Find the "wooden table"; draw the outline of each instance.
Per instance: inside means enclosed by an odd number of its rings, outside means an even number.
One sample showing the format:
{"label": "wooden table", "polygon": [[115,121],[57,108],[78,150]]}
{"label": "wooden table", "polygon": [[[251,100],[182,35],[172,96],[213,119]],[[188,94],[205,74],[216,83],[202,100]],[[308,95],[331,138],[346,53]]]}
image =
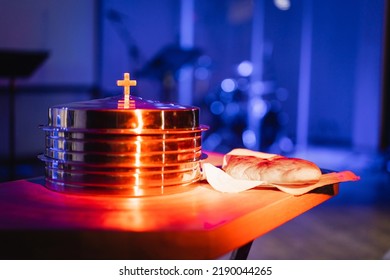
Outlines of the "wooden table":
{"label": "wooden table", "polygon": [[[294,196],[275,190],[258,188],[235,194],[220,193],[214,190],[204,181],[191,185],[188,191],[171,195],[135,198],[76,195],[53,192],[44,187],[44,177],[32,179],[8,182],[0,184],[0,236],[1,244],[0,259],[216,259],[241,247],[244,254],[237,258],[245,258],[248,248],[253,240],[336,195],[338,191],[338,184],[326,186],[301,196]],[[222,158],[219,154],[209,153],[209,161],[220,165]]]}

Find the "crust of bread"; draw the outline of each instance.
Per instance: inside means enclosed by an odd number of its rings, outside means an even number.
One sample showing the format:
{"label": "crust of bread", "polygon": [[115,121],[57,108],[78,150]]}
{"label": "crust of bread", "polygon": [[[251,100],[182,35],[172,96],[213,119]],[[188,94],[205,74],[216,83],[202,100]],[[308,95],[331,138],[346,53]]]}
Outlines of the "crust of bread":
{"label": "crust of bread", "polygon": [[317,165],[312,162],[303,159],[295,158],[290,158],[276,155],[269,158],[261,158],[253,156],[246,156],[230,155],[224,168],[224,171],[234,178],[238,179],[263,181],[269,183],[282,185],[297,184],[312,184],[318,182],[322,174]]}

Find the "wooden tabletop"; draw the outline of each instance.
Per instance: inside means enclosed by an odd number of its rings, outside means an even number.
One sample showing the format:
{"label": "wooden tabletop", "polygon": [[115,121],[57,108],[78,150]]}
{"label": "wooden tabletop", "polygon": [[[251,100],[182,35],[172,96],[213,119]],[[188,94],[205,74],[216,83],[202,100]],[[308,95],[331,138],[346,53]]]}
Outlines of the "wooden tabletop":
{"label": "wooden tabletop", "polygon": [[[255,239],[334,196],[338,191],[338,184],[326,186],[301,196],[293,196],[277,190],[258,188],[234,194],[221,193],[214,190],[204,181],[190,185],[187,191],[169,195],[133,198],[67,194],[55,192],[44,188],[44,177],[27,180],[12,181],[0,184],[0,239],[2,244],[0,252],[0,259],[215,259]],[[222,158],[220,154],[209,153],[209,161],[215,164],[221,164]]]}

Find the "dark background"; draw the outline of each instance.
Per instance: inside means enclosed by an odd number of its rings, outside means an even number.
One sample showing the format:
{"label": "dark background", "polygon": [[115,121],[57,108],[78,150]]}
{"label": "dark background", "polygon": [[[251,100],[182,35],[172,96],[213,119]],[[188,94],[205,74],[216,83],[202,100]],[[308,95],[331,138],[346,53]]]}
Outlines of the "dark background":
{"label": "dark background", "polygon": [[[266,0],[186,1],[175,0],[127,1],[123,0],[99,1],[0,0],[0,51],[47,51],[49,56],[30,77],[15,78],[15,119],[10,118],[9,78],[3,75],[0,79],[0,157],[2,180],[9,180],[10,146],[10,125],[14,130],[15,161],[18,167],[16,177],[27,177],[41,173],[31,166],[42,167],[36,157],[44,148],[44,134],[37,126],[47,123],[47,107],[64,103],[121,94],[115,82],[127,72],[139,82],[133,94],[146,98],[167,100],[201,107],[201,123],[211,126],[205,134],[203,145],[205,149],[224,152],[236,147],[244,147],[273,152],[292,154],[314,147],[335,147],[354,152],[386,154],[389,144],[389,88],[386,78],[387,70],[385,15],[387,0],[277,1]],[[248,76],[237,73],[237,67],[244,61],[252,62],[253,72]],[[181,63],[183,49],[194,48],[201,52],[186,63]],[[155,60],[162,53],[165,60]],[[153,72],[146,71],[151,64]]]}

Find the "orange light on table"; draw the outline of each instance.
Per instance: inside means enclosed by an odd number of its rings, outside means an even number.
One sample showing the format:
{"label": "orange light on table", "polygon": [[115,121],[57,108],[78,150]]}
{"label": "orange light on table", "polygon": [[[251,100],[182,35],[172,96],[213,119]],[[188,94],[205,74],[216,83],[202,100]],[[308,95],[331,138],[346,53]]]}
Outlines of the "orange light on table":
{"label": "orange light on table", "polygon": [[[14,259],[25,258],[110,259],[212,259],[217,258],[253,240],[336,195],[338,191],[338,184],[326,186],[301,196],[293,196],[277,190],[258,188],[239,193],[229,194],[215,191],[204,181],[194,183],[189,191],[165,196],[131,197],[118,197],[64,194],[47,190],[42,184],[42,180],[18,181],[0,184],[0,238],[2,242],[0,256]],[[210,160],[214,163],[222,162],[222,155],[211,154]]]}

